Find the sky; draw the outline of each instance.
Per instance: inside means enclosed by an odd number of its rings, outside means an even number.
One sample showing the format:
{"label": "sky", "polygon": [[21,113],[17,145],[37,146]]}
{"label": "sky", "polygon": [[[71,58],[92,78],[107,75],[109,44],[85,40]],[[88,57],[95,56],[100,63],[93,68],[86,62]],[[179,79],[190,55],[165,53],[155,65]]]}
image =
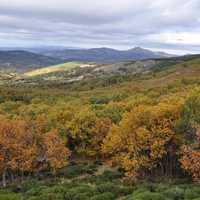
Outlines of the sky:
{"label": "sky", "polygon": [[0,0],[0,47],[45,46],[59,46],[87,48],[100,47],[107,47],[121,49],[128,49],[137,46],[160,51],[161,50],[171,53],[183,54],[188,53],[200,53],[200,0]]}

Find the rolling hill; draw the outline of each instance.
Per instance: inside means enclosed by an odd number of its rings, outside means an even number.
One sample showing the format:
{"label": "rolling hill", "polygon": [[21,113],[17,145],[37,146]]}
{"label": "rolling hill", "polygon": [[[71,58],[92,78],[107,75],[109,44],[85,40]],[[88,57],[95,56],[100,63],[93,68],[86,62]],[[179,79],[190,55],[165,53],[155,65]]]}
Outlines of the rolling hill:
{"label": "rolling hill", "polygon": [[86,66],[82,63],[78,62],[68,62],[66,63],[60,64],[47,67],[46,67],[39,69],[38,69],[24,73],[25,76],[31,77],[43,75],[52,73],[61,72],[67,71],[74,68],[79,67]]}
{"label": "rolling hill", "polygon": [[117,62],[122,61],[139,60],[161,58],[173,57],[175,55],[171,55],[163,52],[155,52],[145,49],[139,47],[135,47],[135,48],[127,50],[119,50],[108,48],[102,48],[82,49],[75,49],[55,50],[43,52],[43,54],[49,56],[53,56],[57,58],[62,59],[66,61],[85,61],[103,63]]}
{"label": "rolling hill", "polygon": [[36,69],[47,66],[62,63],[62,59],[61,61],[60,59],[47,56],[34,53],[20,50],[17,51],[0,51],[0,70],[10,70],[23,71],[27,71],[31,70]]}
{"label": "rolling hill", "polygon": [[192,56],[186,56],[174,58],[151,59],[134,61],[126,61],[114,63],[106,64],[89,63],[77,62],[67,62],[67,63],[50,66],[30,71],[23,74],[23,77],[28,78],[35,78],[40,77],[40,79],[48,79],[55,80],[57,79],[65,81],[68,80],[79,80],[78,76],[79,77],[86,78],[90,78],[118,76],[123,76],[136,75],[147,74],[153,72],[158,72],[167,69],[172,66],[183,63],[186,63],[192,60],[198,59],[199,57],[197,54]]}

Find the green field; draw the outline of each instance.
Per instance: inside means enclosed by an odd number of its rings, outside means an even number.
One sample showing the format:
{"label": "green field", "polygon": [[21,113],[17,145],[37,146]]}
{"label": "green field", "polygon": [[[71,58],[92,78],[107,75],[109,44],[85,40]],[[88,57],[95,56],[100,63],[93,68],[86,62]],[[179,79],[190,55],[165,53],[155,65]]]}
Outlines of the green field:
{"label": "green field", "polygon": [[77,67],[81,67],[83,64],[84,63],[74,62],[69,62],[61,64],[60,64],[47,67],[35,70],[28,72],[27,71],[24,75],[28,77],[31,77],[38,76],[50,73],[62,71],[67,71]]}

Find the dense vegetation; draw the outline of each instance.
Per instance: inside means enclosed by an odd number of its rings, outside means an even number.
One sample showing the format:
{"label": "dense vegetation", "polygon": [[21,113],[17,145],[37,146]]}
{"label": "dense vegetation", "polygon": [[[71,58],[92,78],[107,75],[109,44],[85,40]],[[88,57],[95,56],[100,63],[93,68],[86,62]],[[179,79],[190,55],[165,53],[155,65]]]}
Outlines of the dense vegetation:
{"label": "dense vegetation", "polygon": [[[198,199],[200,195],[200,190],[197,184],[200,180],[200,84],[199,80],[200,70],[200,60],[196,58],[179,64],[167,64],[160,70],[154,70],[148,74],[132,76],[117,76],[101,78],[93,78],[70,84],[59,84],[39,83],[35,85],[28,83],[21,85],[5,85],[0,87],[0,172],[3,186],[9,185],[8,189],[0,190],[0,199],[13,199],[48,200],[53,199],[66,200],[81,199],[106,200],[122,198],[129,200],[149,200],[153,199],[158,200]],[[155,183],[142,185],[141,181],[158,181],[162,179],[189,183],[173,185]],[[108,166],[112,167],[109,172],[100,169]],[[88,163],[81,166],[79,163]]]}

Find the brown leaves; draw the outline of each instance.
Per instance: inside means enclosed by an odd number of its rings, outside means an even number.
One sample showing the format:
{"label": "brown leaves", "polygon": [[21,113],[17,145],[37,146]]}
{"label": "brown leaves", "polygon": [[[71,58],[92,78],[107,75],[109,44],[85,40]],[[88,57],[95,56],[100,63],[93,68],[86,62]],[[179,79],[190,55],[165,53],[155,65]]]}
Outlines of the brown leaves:
{"label": "brown leaves", "polygon": [[183,168],[188,172],[192,174],[192,176],[195,181],[199,181],[200,179],[200,151],[198,150],[193,150],[192,148],[186,147],[183,150],[183,155],[180,160],[181,163]]}
{"label": "brown leaves", "polygon": [[143,169],[150,170],[155,167],[158,162],[167,154],[171,147],[176,146],[176,138],[175,133],[173,130],[174,124],[179,115],[180,104],[174,105],[168,105],[163,103],[156,106],[139,106],[132,110],[131,112],[124,115],[122,120],[118,126],[114,125],[110,130],[108,135],[105,139],[102,147],[102,151],[109,156],[111,160],[121,166],[126,172],[128,176],[137,177]]}
{"label": "brown leaves", "polygon": [[32,172],[42,170],[52,170],[54,171],[59,168],[64,167],[70,155],[69,150],[65,146],[62,140],[58,135],[56,131],[42,132],[43,125],[40,126],[40,122],[39,124],[38,121],[31,121],[15,120],[11,120],[1,117],[0,124],[0,170],[5,171],[10,170],[14,172],[19,171],[27,171]]}

